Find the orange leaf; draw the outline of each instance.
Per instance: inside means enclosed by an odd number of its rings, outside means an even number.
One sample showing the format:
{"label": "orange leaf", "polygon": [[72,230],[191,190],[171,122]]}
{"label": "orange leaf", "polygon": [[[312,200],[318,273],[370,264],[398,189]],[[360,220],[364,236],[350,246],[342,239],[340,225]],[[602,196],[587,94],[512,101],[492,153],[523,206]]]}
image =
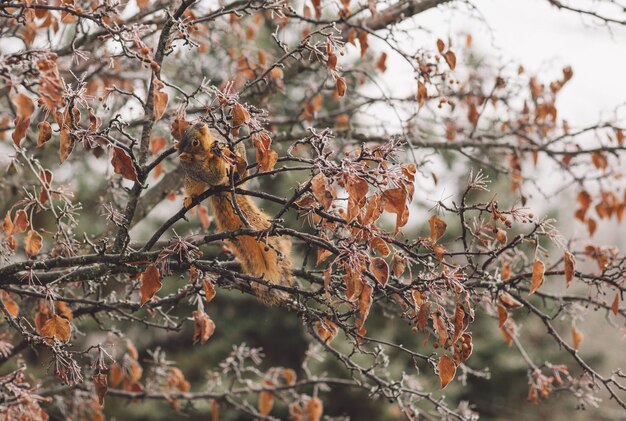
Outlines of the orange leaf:
{"label": "orange leaf", "polygon": [[46,121],[43,121],[38,124],[38,132],[37,147],[40,147],[49,140],[50,140],[52,135],[52,131],[50,123]]}
{"label": "orange leaf", "polygon": [[345,95],[346,89],[346,85],[345,80],[341,77],[337,77],[336,82],[336,92],[339,97],[343,97]]}
{"label": "orange leaf", "polygon": [[384,51],[379,58],[376,65],[377,69],[381,71],[383,73],[385,72],[387,68],[386,63],[387,55]]}
{"label": "orange leaf", "polygon": [[510,294],[506,292],[502,292],[502,293],[499,298],[503,306],[508,309],[515,309],[523,307],[523,304],[521,303],[510,295]]}
{"label": "orange leaf", "polygon": [[70,131],[67,127],[62,127],[60,131],[60,146],[59,150],[60,162],[62,163],[68,158],[72,151],[74,147],[74,143],[71,136]]}
{"label": "orange leaf", "polygon": [[206,277],[203,281],[203,286],[205,294],[205,300],[208,302],[212,301],[216,294],[216,290],[214,284],[207,278]]}
{"label": "orange leaf", "polygon": [[566,288],[570,288],[569,287],[573,278],[576,263],[575,259],[573,255],[567,251],[565,251],[564,256],[564,268],[566,283]]}
{"label": "orange leaf", "polygon": [[429,220],[431,234],[430,238],[433,243],[437,242],[438,239],[442,237],[446,230],[447,224],[437,216],[433,215]]}
{"label": "orange leaf", "polygon": [[443,40],[439,39],[437,39],[437,46],[439,53],[443,53],[443,51],[445,47]]}
{"label": "orange leaf", "polygon": [[12,134],[12,138],[16,146],[19,147],[22,140],[25,136],[28,128],[30,124],[30,117],[25,117],[18,115],[14,121],[15,128]]}
{"label": "orange leaf", "polygon": [[30,229],[25,238],[25,251],[28,255],[30,257],[37,255],[41,248],[42,244],[42,238],[37,231]]}
{"label": "orange leaf", "polygon": [[137,177],[137,173],[135,168],[129,155],[122,149],[117,147],[113,147],[113,156],[111,162],[112,165],[116,174],[120,174],[124,178],[133,181],[138,181]]}
{"label": "orange leaf", "polygon": [[156,154],[167,146],[167,142],[165,138],[162,136],[158,136],[151,139],[150,149],[152,154]]}
{"label": "orange leaf", "polygon": [[442,355],[439,360],[438,367],[440,381],[441,385],[441,389],[445,388],[455,376],[456,372],[456,365],[452,359],[445,355]]}
{"label": "orange leaf", "polygon": [[433,313],[432,312],[433,326],[439,339],[439,345],[443,346],[447,343],[448,335],[447,324],[443,314],[442,310],[438,309]]}
{"label": "orange leaf", "polygon": [[446,62],[452,71],[453,70],[454,70],[456,66],[456,55],[450,50],[449,50],[443,55]]}
{"label": "orange leaf", "polygon": [[12,317],[17,317],[19,313],[19,307],[17,303],[12,299],[6,291],[2,290],[1,292],[0,290],[0,298],[4,304],[7,309],[9,313]]}
{"label": "orange leaf", "polygon": [[424,304],[420,306],[417,317],[417,322],[418,330],[420,331],[424,331],[424,330],[427,325],[430,315],[430,302],[425,302]]}
{"label": "orange leaf", "polygon": [[193,344],[197,343],[198,341],[203,344],[212,336],[215,330],[215,324],[206,313],[202,310],[197,310],[192,312],[194,319],[194,327]]}
{"label": "orange leaf", "polygon": [[534,294],[542,285],[544,281],[544,277],[545,267],[544,263],[538,259],[533,263],[532,281],[530,290],[530,294]]}
{"label": "orange leaf", "polygon": [[573,349],[578,350],[580,345],[583,341],[584,337],[583,333],[576,328],[575,325],[572,325]]}
{"label": "orange leaf", "polygon": [[385,260],[381,257],[372,258],[369,269],[374,275],[377,281],[384,287],[388,281],[389,277],[389,267]]}
{"label": "orange leaf", "polygon": [[259,395],[258,407],[260,415],[265,417],[270,413],[272,409],[274,404],[274,400],[272,392],[268,391],[261,391]]}
{"label": "orange leaf", "polygon": [[619,312],[619,305],[620,301],[619,292],[616,292],[611,308],[613,314],[617,316]]}
{"label": "orange leaf", "polygon": [[26,212],[21,209],[17,211],[13,221],[13,227],[12,234],[24,232],[29,225]]}
{"label": "orange leaf", "polygon": [[284,378],[288,385],[294,385],[296,381],[297,377],[296,372],[292,369],[283,369],[281,374],[283,378]]}
{"label": "orange leaf", "polygon": [[160,273],[157,267],[153,265],[149,265],[146,269],[141,275],[141,285],[140,289],[141,299],[141,304],[142,306],[149,300],[153,297],[156,292],[160,290],[162,286]]}
{"label": "orange leaf", "polygon": [[323,413],[323,403],[318,397],[313,397],[307,402],[305,410],[307,415],[307,421],[319,421]]}
{"label": "orange leaf", "polygon": [[503,305],[499,305],[497,306],[498,314],[499,328],[502,328],[504,324],[508,318],[508,313],[506,309]]}
{"label": "orange leaf", "polygon": [[17,115],[21,116],[25,118],[29,118],[33,114],[34,110],[34,104],[31,98],[26,95],[22,93],[19,93],[11,98],[16,107],[17,111]]}
{"label": "orange leaf", "polygon": [[315,324],[318,336],[325,342],[329,342],[333,340],[336,336],[338,334],[338,330],[337,325],[326,318],[321,321],[317,320]]}
{"label": "orange leaf", "polygon": [[250,114],[240,103],[236,102],[233,106],[232,110],[232,114],[233,126],[237,127],[241,125],[250,121]]}
{"label": "orange leaf", "polygon": [[4,233],[8,236],[12,235],[13,231],[13,227],[14,227],[12,219],[9,211],[7,211],[3,223],[3,229]]}
{"label": "orange leaf", "polygon": [[418,81],[418,87],[416,97],[419,107],[420,108],[425,105],[425,103],[428,97],[426,85],[420,81]]}
{"label": "orange leaf", "polygon": [[382,256],[388,256],[390,252],[390,249],[386,242],[381,238],[379,237],[375,237],[370,241],[370,245],[372,249]]}
{"label": "orange leaf", "polygon": [[45,337],[51,337],[63,342],[65,342],[69,340],[71,336],[71,329],[70,322],[66,319],[55,314],[49,319],[45,322],[41,330],[41,335]]}

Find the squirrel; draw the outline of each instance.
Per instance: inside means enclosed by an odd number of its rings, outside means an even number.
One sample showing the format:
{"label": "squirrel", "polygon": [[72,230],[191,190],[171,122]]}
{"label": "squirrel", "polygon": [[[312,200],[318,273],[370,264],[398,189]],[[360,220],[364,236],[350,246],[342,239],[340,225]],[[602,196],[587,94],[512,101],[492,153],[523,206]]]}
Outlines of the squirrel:
{"label": "squirrel", "polygon": [[[184,204],[187,208],[194,198],[210,187],[230,185],[230,174],[234,171],[235,179],[243,179],[246,175],[245,149],[242,143],[238,143],[233,153],[226,143],[218,141],[221,135],[214,133],[203,123],[198,123],[187,128],[178,145],[179,161],[185,175],[184,186],[186,193]],[[270,237],[263,241],[253,236],[243,235],[231,240],[225,240],[241,265],[243,273],[263,279],[273,284],[291,286],[293,282],[290,257],[291,242],[287,237],[281,236]],[[261,211],[248,195],[235,194],[236,206],[233,202],[233,192],[225,191],[209,196],[209,202],[219,232],[235,231],[246,227],[237,210],[236,205],[251,228],[261,230],[269,228],[271,224],[268,215]],[[288,296],[285,291],[271,288],[260,283],[252,282],[252,288],[261,301],[270,305],[284,301]]]}

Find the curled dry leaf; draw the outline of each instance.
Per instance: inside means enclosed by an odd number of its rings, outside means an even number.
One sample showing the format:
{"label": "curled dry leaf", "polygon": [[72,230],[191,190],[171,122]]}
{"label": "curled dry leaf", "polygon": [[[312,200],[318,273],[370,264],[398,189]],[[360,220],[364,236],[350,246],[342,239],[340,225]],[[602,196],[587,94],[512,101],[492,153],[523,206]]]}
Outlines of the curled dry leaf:
{"label": "curled dry leaf", "polygon": [[320,205],[326,210],[330,207],[335,197],[334,191],[329,184],[327,178],[321,173],[316,174],[311,181],[311,190]]}
{"label": "curled dry leaf", "polygon": [[389,255],[390,253],[390,249],[388,245],[382,238],[378,237],[374,237],[370,242],[370,247],[381,256],[385,257]]}
{"label": "curled dry leaf", "polygon": [[37,147],[40,147],[45,143],[50,140],[52,135],[52,131],[50,123],[46,121],[41,121],[43,122],[38,123],[38,132]]}
{"label": "curled dry leaf", "polygon": [[52,338],[56,339],[63,342],[67,342],[71,336],[71,329],[70,322],[66,319],[55,314],[45,322],[41,330],[41,335],[45,337]]}
{"label": "curled dry leaf", "polygon": [[6,291],[2,290],[0,292],[0,299],[3,303],[11,316],[16,318],[19,314],[19,308],[18,304],[14,301]]}
{"label": "curled dry leaf", "polygon": [[499,304],[497,307],[498,312],[498,316],[499,328],[502,328],[504,324],[508,318],[508,313],[506,309],[503,305]]}
{"label": "curled dry leaf", "polygon": [[70,133],[70,129],[66,127],[62,127],[60,131],[60,137],[59,139],[60,143],[59,152],[60,162],[63,163],[69,156],[73,150],[74,146],[74,142]]}
{"label": "curled dry leaf", "polygon": [[208,303],[209,302],[213,300],[216,294],[216,290],[214,285],[209,278],[205,278],[203,281],[203,287],[205,294],[205,299]]}
{"label": "curled dry leaf", "polygon": [[444,58],[451,70],[454,70],[456,66],[456,55],[450,50],[449,50],[445,53],[444,54]]}
{"label": "curled dry leaf", "polygon": [[297,377],[296,372],[292,369],[286,369],[286,368],[282,370],[281,375],[284,378],[288,385],[294,385],[297,379]]}
{"label": "curled dry leaf", "polygon": [[248,111],[240,103],[236,102],[232,108],[232,116],[233,126],[237,127],[241,125],[250,121],[250,115]]}
{"label": "curled dry leaf", "polygon": [[194,320],[194,327],[193,344],[199,342],[203,344],[212,336],[215,330],[215,324],[207,314],[202,310],[197,310],[192,313]]}
{"label": "curled dry leaf", "polygon": [[388,281],[389,277],[389,267],[387,263],[384,259],[380,257],[375,258],[371,259],[370,266],[370,270],[373,274],[378,282],[384,287]]}
{"label": "curled dry leaf", "polygon": [[533,263],[532,279],[530,291],[530,295],[531,294],[535,293],[542,285],[544,281],[544,277],[545,267],[544,263],[538,259]]}
{"label": "curled dry leaf", "polygon": [[133,181],[138,181],[137,174],[136,170],[133,164],[131,157],[122,149],[117,147],[113,147],[113,156],[111,162],[113,166],[115,173],[122,175],[123,178]]}
{"label": "curled dry leaf", "polygon": [[107,378],[106,374],[98,373],[93,376],[92,380],[94,384],[97,396],[98,396],[98,401],[101,406],[104,404],[104,398],[108,392],[108,387]]}
{"label": "curled dry leaf", "polygon": [[574,257],[569,251],[565,251],[564,256],[564,268],[566,283],[566,288],[569,288],[570,284],[573,279],[575,268],[576,262]]}
{"label": "curled dry leaf", "polygon": [[345,95],[346,89],[346,84],[345,80],[341,77],[337,77],[336,82],[336,93],[339,97],[343,97]]}
{"label": "curled dry leaf", "polygon": [[399,253],[395,253],[393,256],[392,261],[392,271],[394,275],[394,276],[398,278],[402,276],[406,268],[406,266],[407,262],[406,257]]}
{"label": "curled dry leaf", "polygon": [[25,242],[24,247],[25,251],[29,257],[33,257],[38,254],[42,246],[42,237],[37,231],[30,229],[25,238]]}
{"label": "curled dry leaf", "polygon": [[315,325],[318,336],[325,342],[330,342],[335,338],[338,333],[338,328],[336,324],[326,318],[322,320],[315,321]]}
{"label": "curled dry leaf", "polygon": [[420,307],[418,311],[417,318],[417,324],[418,330],[423,332],[428,323],[428,321],[430,317],[430,306],[431,306],[430,302],[424,302]]}
{"label": "curled dry leaf", "polygon": [[447,224],[437,216],[433,215],[429,220],[429,223],[431,234],[430,238],[433,243],[437,242],[441,238],[445,232]]}
{"label": "curled dry leaf", "polygon": [[162,286],[161,279],[161,275],[157,267],[153,265],[149,265],[146,269],[141,275],[141,285],[140,289],[141,301],[140,301],[142,306],[153,297],[156,292],[160,290]]}
{"label": "curled dry leaf", "polygon": [[619,292],[616,292],[614,299],[612,303],[611,309],[614,315],[617,316],[619,312],[619,307],[620,301]]}
{"label": "curled dry leaf", "polygon": [[456,365],[453,360],[446,355],[442,355],[439,360],[438,367],[441,389],[443,389],[454,379],[456,372]]}
{"label": "curled dry leaf", "polygon": [[418,87],[416,95],[416,99],[418,103],[419,108],[422,108],[425,104],[426,101],[428,97],[426,85],[420,81],[418,81]]}
{"label": "curled dry leaf", "polygon": [[443,347],[446,343],[449,336],[447,327],[447,323],[443,312],[441,309],[437,309],[431,316],[433,321],[433,326],[439,340],[439,345]]}
{"label": "curled dry leaf", "polygon": [[17,147],[19,147],[22,140],[26,135],[27,130],[30,124],[30,117],[25,117],[18,115],[14,121],[14,126],[15,126],[14,130],[12,134],[12,139]]}
{"label": "curled dry leaf", "polygon": [[260,392],[259,396],[258,407],[260,415],[264,416],[268,416],[272,409],[274,405],[274,400],[273,393],[265,390]]}
{"label": "curled dry leaf", "polygon": [[29,224],[26,212],[22,208],[16,212],[13,222],[13,227],[12,234],[24,232],[29,225]]}

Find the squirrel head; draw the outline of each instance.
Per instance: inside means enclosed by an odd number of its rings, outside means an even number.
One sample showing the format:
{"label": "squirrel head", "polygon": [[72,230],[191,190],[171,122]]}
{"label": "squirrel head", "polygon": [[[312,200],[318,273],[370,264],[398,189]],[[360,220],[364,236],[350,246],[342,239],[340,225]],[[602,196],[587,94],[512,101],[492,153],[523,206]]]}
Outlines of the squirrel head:
{"label": "squirrel head", "polygon": [[228,147],[215,139],[206,125],[202,123],[197,123],[190,127],[186,130],[178,145],[179,157],[182,166],[188,177],[213,186],[220,185],[228,184],[228,169],[230,165],[222,152]]}

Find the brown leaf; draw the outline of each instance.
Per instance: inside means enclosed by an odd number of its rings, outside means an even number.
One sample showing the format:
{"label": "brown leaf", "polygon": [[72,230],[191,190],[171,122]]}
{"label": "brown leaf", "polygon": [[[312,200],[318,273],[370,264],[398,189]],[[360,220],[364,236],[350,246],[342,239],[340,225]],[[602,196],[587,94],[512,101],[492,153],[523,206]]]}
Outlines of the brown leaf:
{"label": "brown leaf", "polygon": [[379,58],[376,64],[377,69],[384,73],[387,69],[386,63],[387,55],[384,51]]}
{"label": "brown leaf", "polygon": [[500,228],[498,228],[496,232],[496,239],[502,244],[506,244],[507,242],[507,232]]}
{"label": "brown leaf", "polygon": [[450,50],[449,50],[443,55],[446,62],[452,71],[453,70],[454,70],[456,66],[456,55]]}
{"label": "brown leaf", "polygon": [[382,238],[378,237],[374,237],[370,242],[370,247],[381,256],[388,256],[390,253],[390,249],[388,245]]}
{"label": "brown leaf", "polygon": [[359,329],[359,333],[365,334],[360,332],[363,330],[363,326],[369,314],[372,302],[373,288],[368,284],[370,283],[365,283],[361,292],[358,305],[360,317],[356,324]]}
{"label": "brown leaf", "polygon": [[250,115],[246,109],[240,103],[236,102],[232,108],[232,116],[233,126],[236,127],[241,125],[250,121]]}
{"label": "brown leaf", "polygon": [[330,70],[336,70],[337,60],[337,55],[332,52],[330,52],[329,54],[328,52],[327,67]]}
{"label": "brown leaf", "polygon": [[431,234],[430,238],[433,243],[437,242],[438,239],[442,237],[446,230],[447,224],[437,216],[433,215],[429,220]]}
{"label": "brown leaf", "polygon": [[209,278],[205,278],[203,281],[203,287],[205,294],[205,300],[208,302],[212,301],[216,295],[216,290],[214,285]]}
{"label": "brown leaf", "polygon": [[167,383],[170,389],[174,389],[184,393],[190,391],[190,384],[185,378],[183,372],[179,368],[175,367],[171,367],[168,372],[167,379]]}
{"label": "brown leaf", "polygon": [[619,308],[620,300],[619,292],[616,292],[614,299],[612,303],[611,309],[614,315],[617,316],[619,312]]}
{"label": "brown leaf", "polygon": [[545,267],[544,263],[538,259],[533,263],[532,281],[530,290],[529,294],[534,294],[542,285],[544,281],[544,277]]}
{"label": "brown leaf", "polygon": [[40,147],[45,143],[50,140],[52,135],[52,131],[50,123],[46,121],[43,121],[38,124],[38,132],[37,147]]}
{"label": "brown leaf", "polygon": [[11,98],[17,110],[17,115],[24,117],[22,118],[30,118],[34,111],[34,104],[31,98],[26,95],[22,93],[18,93]]}
{"label": "brown leaf", "polygon": [[418,330],[423,332],[427,324],[430,317],[430,302],[426,302],[420,306],[417,317],[417,324]]}
{"label": "brown leaf", "polygon": [[12,317],[17,317],[19,314],[19,308],[18,304],[14,301],[6,291],[2,290],[0,290],[0,299],[4,304],[9,313]]}
{"label": "brown leaf", "polygon": [[574,274],[576,262],[574,256],[569,252],[565,250],[564,257],[564,268],[566,283],[566,288],[569,288]]}
{"label": "brown leaf", "polygon": [[583,333],[577,329],[575,325],[572,325],[573,349],[578,350],[580,345],[583,341],[584,337]]}
{"label": "brown leaf", "polygon": [[392,271],[395,277],[399,278],[404,272],[406,268],[406,258],[400,254],[396,252],[393,256],[392,261]]}
{"label": "brown leaf", "polygon": [[361,52],[361,57],[364,57],[367,51],[368,47],[368,33],[363,30],[359,32],[359,38],[358,36]]}
{"label": "brown leaf", "polygon": [[13,234],[13,226],[14,228],[13,222],[11,218],[10,211],[7,211],[3,223],[3,230],[6,236],[9,236]]}
{"label": "brown leaf", "polygon": [[192,313],[194,320],[194,327],[193,344],[197,343],[198,341],[203,344],[212,336],[215,330],[215,324],[206,313],[202,310],[197,310]]}
{"label": "brown leaf", "polygon": [[120,174],[124,178],[133,181],[138,181],[137,174],[136,170],[133,164],[131,157],[122,149],[117,147],[113,147],[113,154],[111,162],[112,165],[116,174]]}
{"label": "brown leaf", "polygon": [[118,363],[113,363],[111,366],[109,373],[109,378],[112,386],[115,387],[123,380],[125,376],[123,371],[121,367]]}
{"label": "brown leaf", "polygon": [[346,84],[345,80],[341,77],[337,77],[336,82],[336,93],[339,97],[343,97],[345,95],[346,89]]}
{"label": "brown leaf", "polygon": [[460,303],[456,303],[455,313],[453,318],[454,328],[454,334],[452,340],[452,344],[456,343],[461,336],[464,330],[465,326],[465,311],[463,307]]}
{"label": "brown leaf", "polygon": [[265,416],[269,415],[273,407],[274,403],[273,393],[269,391],[261,391],[259,395],[258,407],[260,415]]}
{"label": "brown leaf", "polygon": [[15,128],[12,134],[12,138],[16,146],[19,147],[22,140],[26,135],[27,130],[30,124],[30,117],[25,117],[18,115],[14,121]]}
{"label": "brown leaf", "polygon": [[292,369],[283,369],[281,373],[282,377],[284,378],[288,385],[295,385],[297,378],[296,372]]}
{"label": "brown leaf", "polygon": [[389,277],[389,267],[387,263],[384,259],[380,257],[372,258],[369,269],[374,275],[377,281],[384,287],[388,281]]}
{"label": "brown leaf", "polygon": [[181,117],[177,117],[174,121],[171,126],[171,133],[173,138],[177,141],[181,140],[185,132],[190,125],[190,123]]}
{"label": "brown leaf", "polygon": [[24,232],[29,225],[29,224],[26,212],[21,209],[16,212],[13,222],[13,227],[12,234]]}
{"label": "brown leaf", "polygon": [[38,254],[42,246],[42,238],[37,231],[30,229],[25,238],[25,245],[24,247],[25,251],[30,258]]}
{"label": "brown leaf", "polygon": [[318,247],[317,251],[316,266],[318,266],[324,262],[328,257],[332,255],[332,253],[330,250],[320,247]]}
{"label": "brown leaf", "polygon": [[70,133],[70,130],[66,127],[62,127],[60,131],[60,145],[59,150],[60,162],[63,163],[69,156],[73,150],[74,146],[74,142]]}
{"label": "brown leaf", "polygon": [[334,193],[334,189],[331,188],[326,177],[325,177],[323,173],[318,173],[311,181],[311,190],[313,194],[324,210],[328,210],[332,203],[335,197]]}
{"label": "brown leaf", "polygon": [[437,39],[437,46],[439,53],[443,53],[444,47],[445,49],[445,45],[442,39]]}
{"label": "brown leaf", "polygon": [[523,304],[514,298],[508,293],[506,292],[502,292],[499,298],[503,306],[508,309],[515,309],[523,307]]}
{"label": "brown leaf", "polygon": [[92,380],[95,386],[96,392],[100,406],[104,405],[104,398],[108,392],[107,375],[102,373],[94,374]]}
{"label": "brown leaf", "polygon": [[441,389],[443,389],[454,379],[456,372],[456,365],[453,360],[446,355],[442,355],[439,360],[438,367]]}
{"label": "brown leaf", "polygon": [[63,342],[67,342],[71,336],[71,329],[70,322],[66,319],[55,314],[45,322],[41,330],[41,335],[45,337],[51,337]]}
{"label": "brown leaf", "polygon": [[443,347],[446,343],[449,336],[448,334],[447,325],[444,314],[443,314],[442,310],[438,309],[431,315],[433,321],[433,325],[434,329],[437,334],[439,341],[439,345]]}
{"label": "brown leaf", "polygon": [[418,87],[416,97],[419,107],[420,108],[424,106],[426,101],[428,97],[426,85],[420,81],[418,81]]}
{"label": "brown leaf", "polygon": [[499,304],[497,307],[498,313],[499,328],[503,328],[504,324],[508,318],[508,313],[505,307],[504,306]]}
{"label": "brown leaf", "polygon": [[160,290],[162,286],[160,273],[157,267],[153,265],[149,265],[146,269],[141,275],[141,285],[140,289],[141,299],[140,301],[142,306],[153,297],[156,292]]}
{"label": "brown leaf", "polygon": [[306,421],[319,421],[323,413],[323,403],[318,397],[313,397],[307,402],[305,411],[307,415]]}
{"label": "brown leaf", "polygon": [[317,331],[318,336],[325,342],[330,342],[335,338],[338,333],[338,328],[336,324],[326,318],[322,319],[324,320],[319,320],[315,322],[315,326]]}
{"label": "brown leaf", "polygon": [[166,109],[168,101],[168,93],[161,91],[165,86],[161,80],[154,78],[154,97],[153,101],[154,105],[154,116],[155,122],[161,119]]}

